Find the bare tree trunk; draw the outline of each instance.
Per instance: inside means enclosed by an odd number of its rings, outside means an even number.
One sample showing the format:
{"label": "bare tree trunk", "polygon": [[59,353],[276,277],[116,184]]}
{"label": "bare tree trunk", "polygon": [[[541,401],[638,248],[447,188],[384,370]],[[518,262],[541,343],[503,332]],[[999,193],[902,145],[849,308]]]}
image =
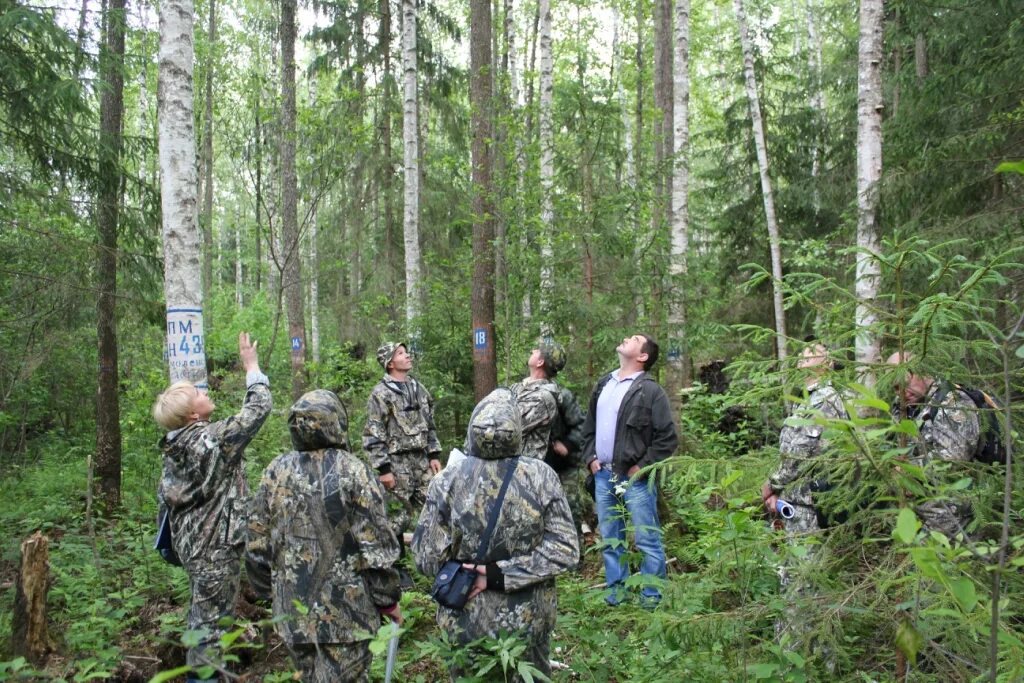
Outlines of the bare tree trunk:
{"label": "bare tree trunk", "polygon": [[118,230],[122,185],[121,155],[123,146],[125,18],[125,0],[110,0],[105,24],[108,28],[100,54],[100,69],[102,88],[100,111],[100,182],[97,219],[99,237],[97,325],[99,367],[96,412],[96,472],[98,479],[98,494],[108,514],[120,506],[122,446],[119,416],[119,380],[116,307]]}
{"label": "bare tree trunk", "polygon": [[256,250],[254,262],[255,268],[255,290],[258,294],[262,288],[262,279],[263,263],[262,244],[263,190],[263,168],[264,132],[261,120],[259,100],[257,98],[254,114],[255,142],[255,161],[256,165],[255,174],[255,246]]}
{"label": "bare tree trunk", "polygon": [[213,290],[213,230],[212,226],[213,210],[213,84],[216,59],[216,0],[209,0],[209,11],[207,35],[208,49],[208,62],[206,67],[202,162],[205,178],[204,177],[203,209],[201,219],[204,249],[203,268],[204,294],[209,297]]}
{"label": "bare tree trunk", "polygon": [[[645,17],[643,0],[635,0],[636,35],[635,58],[637,75],[636,84],[636,104],[634,113],[635,123],[635,171],[638,179],[644,176],[643,158],[644,138],[644,85],[646,78],[644,67],[644,35]],[[639,206],[633,209],[634,225],[634,262],[637,268],[637,275],[643,272],[644,246],[646,236]],[[645,318],[647,297],[639,288],[634,288],[634,309],[636,317],[641,319]]]}
{"label": "bare tree trunk", "polygon": [[622,117],[623,133],[625,183],[628,188],[636,188],[636,172],[634,164],[633,133],[629,110],[622,77],[622,47],[619,39],[621,19],[621,13],[618,7],[613,7],[613,76]]}
{"label": "bare tree trunk", "polygon": [[489,0],[470,0],[470,91],[472,146],[472,181],[473,237],[472,242],[474,266],[471,308],[473,332],[474,396],[479,401],[497,385],[497,377],[494,338],[494,293],[493,272],[494,266],[493,243],[494,234],[492,180],[491,173],[492,161],[493,113],[492,109],[493,77],[491,70],[491,10]]}
{"label": "bare tree trunk", "polygon": [[786,330],[782,282],[783,277],[779,227],[777,223],[772,186],[769,171],[769,162],[754,70],[753,55],[743,0],[733,0],[738,24],[743,57],[746,87],[751,117],[753,133],[759,168],[761,187],[768,231],[771,259],[773,296],[776,330],[776,346],[777,356],[780,361],[786,359]]}
{"label": "bare tree trunk", "polygon": [[918,32],[915,37],[914,51],[916,76],[920,84],[928,77],[928,69],[927,46],[925,35],[923,32]]}
{"label": "bare tree trunk", "polygon": [[858,69],[857,196],[858,222],[855,288],[858,303],[855,314],[855,358],[860,370],[861,382],[871,388],[875,383],[874,367],[880,360],[880,340],[876,329],[877,317],[876,303],[880,284],[880,247],[878,217],[879,193],[882,168],[882,111],[883,107],[881,73],[883,24],[883,0],[861,0]]}
{"label": "bare tree trunk", "polygon": [[823,63],[821,38],[817,29],[815,13],[815,0],[806,0],[806,16],[808,39],[808,64],[812,82],[810,98],[810,106],[814,116],[813,135],[811,145],[812,166],[811,171],[812,193],[812,205],[816,215],[820,210],[820,194],[819,179],[821,167],[821,143],[825,128],[825,99],[822,76]]}
{"label": "bare tree trunk", "polygon": [[197,195],[193,89],[194,47],[193,39],[194,7],[192,0],[165,0],[160,7],[160,42],[158,102],[162,224],[164,255],[164,289],[167,307],[167,356],[171,382],[187,381],[204,388],[207,382],[204,334],[200,236],[196,222]]}
{"label": "bare tree trunk", "polygon": [[691,364],[686,326],[687,318],[686,312],[689,235],[688,214],[689,165],[689,128],[688,113],[690,82],[689,77],[689,40],[690,0],[676,0],[675,19],[673,106],[674,126],[671,249],[670,271],[672,280],[669,289],[671,293],[670,334],[674,343],[670,344],[668,357],[670,370],[669,395],[678,408],[680,388],[691,386]]}
{"label": "bare tree trunk", "polygon": [[298,190],[295,164],[296,146],[296,87],[295,72],[296,0],[281,0],[281,15],[282,100],[280,146],[282,181],[282,232],[284,243],[282,282],[286,303],[291,352],[292,395],[297,400],[305,391],[307,382],[305,364],[306,340],[301,267],[301,252],[297,213]]}
{"label": "bare tree trunk", "polygon": [[234,235],[235,259],[234,267],[235,281],[235,298],[237,307],[242,308],[244,304],[243,295],[243,279],[244,275],[243,271],[242,246],[242,234],[239,226],[240,221],[236,211],[233,234]]}
{"label": "bare tree trunk", "polygon": [[539,139],[540,153],[540,181],[542,197],[540,249],[540,332],[543,337],[551,334],[551,311],[554,288],[553,273],[553,255],[554,211],[553,206],[554,142],[552,118],[553,79],[552,26],[550,0],[539,0],[540,19],[538,36],[540,47]]}
{"label": "bare tree trunk", "polygon": [[393,161],[391,104],[391,55],[392,21],[390,0],[379,0],[380,23],[378,33],[379,48],[382,57],[381,94],[378,109],[380,135],[382,146],[381,152],[383,160],[379,167],[378,179],[380,184],[380,200],[383,211],[385,238],[385,258],[387,265],[385,285],[392,292],[397,272],[396,253],[397,230],[395,223],[393,193]]}
{"label": "bare tree trunk", "polygon": [[310,221],[310,229],[308,237],[309,253],[309,298],[311,335],[310,346],[313,362],[320,363],[320,332],[319,309],[319,286],[318,235],[316,210],[314,206]]}
{"label": "bare tree trunk", "polygon": [[404,159],[404,231],[406,298],[406,331],[416,337],[415,328],[421,310],[420,289],[421,285],[419,227],[419,148],[417,74],[417,50],[416,33],[417,15],[416,0],[402,0],[403,14],[402,39],[402,57],[404,78],[403,125]]}

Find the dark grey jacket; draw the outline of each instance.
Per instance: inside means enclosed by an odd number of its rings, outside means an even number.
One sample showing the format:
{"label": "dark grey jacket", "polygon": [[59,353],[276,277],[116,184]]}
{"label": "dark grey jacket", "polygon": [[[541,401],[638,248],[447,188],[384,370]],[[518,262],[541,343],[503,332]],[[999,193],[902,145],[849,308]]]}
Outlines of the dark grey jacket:
{"label": "dark grey jacket", "polygon": [[[675,452],[679,441],[672,417],[670,402],[663,388],[645,371],[635,379],[623,398],[618,412],[612,466],[615,473],[624,478],[632,466],[636,465],[642,468],[665,459]],[[583,458],[587,464],[596,459],[595,440],[598,397],[611,377],[610,372],[599,380],[591,396],[588,413],[583,426]]]}

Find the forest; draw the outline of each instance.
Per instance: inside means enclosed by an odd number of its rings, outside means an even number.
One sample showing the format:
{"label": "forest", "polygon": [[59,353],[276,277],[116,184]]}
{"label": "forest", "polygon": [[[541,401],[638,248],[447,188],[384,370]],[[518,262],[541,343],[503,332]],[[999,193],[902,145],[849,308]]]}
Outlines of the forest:
{"label": "forest", "polygon": [[[251,486],[274,457],[289,450],[288,407],[308,389],[329,388],[344,402],[357,455],[370,392],[382,375],[373,353],[384,340],[408,340],[416,376],[431,393],[442,452],[462,447],[473,406],[492,389],[521,380],[539,337],[563,343],[569,362],[557,378],[585,407],[597,381],[618,365],[615,348],[624,336],[647,332],[662,344],[654,376],[669,394],[681,444],[674,455],[653,467],[669,570],[657,610],[606,606],[600,542],[585,548],[581,568],[558,578],[558,618],[551,644],[554,681],[1024,681],[1024,482],[1016,465],[1024,397],[1024,0],[279,0],[0,1],[0,680],[185,680],[189,576],[154,552],[163,432],[150,413],[156,395],[178,379],[209,387],[222,419],[238,409],[246,389],[235,343],[241,330],[256,338],[275,407],[244,455]],[[830,439],[822,531],[789,543],[762,508],[761,486],[780,463],[780,429],[807,404],[799,359],[812,340],[828,345],[848,416],[810,418]],[[1003,463],[955,462],[935,482],[911,461],[918,433],[900,393],[908,371],[985,391]],[[223,643],[226,680],[298,681],[268,613],[246,588]],[[393,681],[441,681],[463,654],[435,623],[427,575],[400,600],[405,615]],[[545,680],[523,660],[524,644],[512,634],[487,641],[466,681]],[[920,503],[949,494],[967,501],[974,519],[958,540],[922,526]],[[32,553],[42,549],[34,632],[18,617]],[[810,556],[805,577],[817,589],[795,597],[780,588],[779,567]],[[371,638],[371,680],[384,680],[388,627]],[[776,639],[778,621],[795,614],[807,636],[800,644]]]}

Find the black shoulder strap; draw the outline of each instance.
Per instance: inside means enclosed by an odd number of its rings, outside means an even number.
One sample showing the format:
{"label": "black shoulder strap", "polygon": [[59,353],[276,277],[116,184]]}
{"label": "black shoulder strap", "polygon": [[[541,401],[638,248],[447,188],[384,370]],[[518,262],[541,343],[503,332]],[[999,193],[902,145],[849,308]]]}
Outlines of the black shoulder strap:
{"label": "black shoulder strap", "polygon": [[476,560],[479,564],[488,548],[490,540],[497,522],[508,487],[519,462],[519,457],[512,458],[504,476],[503,482],[489,519],[488,525],[481,539],[481,542],[476,555]]}

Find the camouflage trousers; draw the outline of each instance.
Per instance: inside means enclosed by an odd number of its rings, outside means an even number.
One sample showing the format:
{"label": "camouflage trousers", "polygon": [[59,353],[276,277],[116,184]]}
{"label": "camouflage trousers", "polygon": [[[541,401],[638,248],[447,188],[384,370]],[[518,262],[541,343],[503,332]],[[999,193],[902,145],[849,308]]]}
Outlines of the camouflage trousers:
{"label": "camouflage trousers", "polygon": [[794,505],[795,517],[784,522],[787,545],[791,548],[802,546],[805,552],[799,558],[794,552],[787,552],[786,559],[779,568],[781,593],[786,605],[781,616],[775,623],[776,642],[785,644],[786,650],[809,652],[819,656],[827,670],[833,670],[835,665],[833,654],[829,648],[818,643],[812,634],[822,624],[815,618],[818,613],[813,603],[820,593],[814,584],[812,574],[815,568],[818,544],[804,542],[810,537],[820,533],[821,529],[815,508],[805,505]]}
{"label": "camouflage trousers", "polygon": [[301,674],[301,680],[305,683],[363,683],[369,681],[369,671],[372,658],[367,641],[355,643],[338,643],[318,644],[312,643],[294,644],[289,647],[289,653],[296,668]]}
{"label": "camouflage trousers", "polygon": [[410,452],[397,454],[391,457],[391,469],[396,481],[395,487],[387,491],[387,502],[388,516],[391,521],[393,530],[401,543],[403,533],[414,531],[426,499],[426,492],[433,475],[429,467],[429,459],[426,452]]}
{"label": "camouflage trousers", "polygon": [[584,541],[581,528],[585,522],[592,530],[597,528],[593,500],[586,491],[584,470],[579,467],[571,467],[558,473],[563,490],[568,502],[577,534],[577,538],[581,552],[581,563],[584,547]]}
{"label": "camouflage trousers", "polygon": [[214,558],[188,563],[185,568],[189,575],[191,597],[187,618],[187,628],[191,631],[201,630],[206,631],[195,647],[189,649],[186,656],[186,664],[195,667],[220,660],[216,645],[226,629],[217,625],[222,618],[233,615],[240,586],[241,549],[224,548],[217,551]]}

